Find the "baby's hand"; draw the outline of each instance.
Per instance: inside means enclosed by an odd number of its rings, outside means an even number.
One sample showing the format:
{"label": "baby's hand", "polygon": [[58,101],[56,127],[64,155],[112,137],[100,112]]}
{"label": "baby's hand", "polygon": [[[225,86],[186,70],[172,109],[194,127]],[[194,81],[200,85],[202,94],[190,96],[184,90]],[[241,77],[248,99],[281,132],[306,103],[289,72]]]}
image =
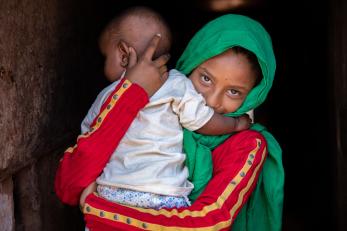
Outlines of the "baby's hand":
{"label": "baby's hand", "polygon": [[87,188],[85,188],[81,195],[80,200],[80,206],[81,210],[83,209],[85,202],[86,197],[90,194],[94,192],[96,192],[96,182],[92,182]]}
{"label": "baby's hand", "polygon": [[139,85],[147,92],[149,97],[153,95],[164,83],[167,79],[168,75],[166,64],[170,58],[168,54],[161,56],[153,61],[153,56],[157,48],[160,41],[161,37],[160,35],[155,35],[149,44],[141,57],[137,60],[135,50],[132,48],[130,48],[130,56],[129,69],[127,70],[126,77],[130,81]]}
{"label": "baby's hand", "polygon": [[235,127],[235,131],[240,131],[248,129],[251,126],[252,122],[252,121],[248,114],[244,114],[246,115],[243,115],[239,117],[235,117],[236,122]]}

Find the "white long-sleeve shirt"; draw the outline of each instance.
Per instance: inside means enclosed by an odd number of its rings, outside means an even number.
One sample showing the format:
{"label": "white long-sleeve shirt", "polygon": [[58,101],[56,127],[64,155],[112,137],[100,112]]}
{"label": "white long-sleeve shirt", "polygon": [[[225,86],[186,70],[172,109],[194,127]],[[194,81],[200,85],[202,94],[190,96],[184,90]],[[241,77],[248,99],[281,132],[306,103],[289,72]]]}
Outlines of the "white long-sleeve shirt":
{"label": "white long-sleeve shirt", "polygon": [[[97,180],[98,184],[123,188],[139,191],[148,192],[165,195],[180,196],[187,196],[193,188],[192,183],[187,180],[188,175],[188,171],[184,164],[185,158],[183,151],[183,127],[193,131],[199,129],[209,121],[214,113],[212,109],[206,105],[204,98],[195,89],[191,82],[187,77],[176,70],[170,70],[168,79],[160,89],[150,98],[150,102],[140,111],[134,120],[117,148],[112,155],[102,174]],[[104,89],[98,96],[81,125],[82,133],[89,131],[91,123],[99,113],[102,105],[110,94],[120,82],[116,81]]]}

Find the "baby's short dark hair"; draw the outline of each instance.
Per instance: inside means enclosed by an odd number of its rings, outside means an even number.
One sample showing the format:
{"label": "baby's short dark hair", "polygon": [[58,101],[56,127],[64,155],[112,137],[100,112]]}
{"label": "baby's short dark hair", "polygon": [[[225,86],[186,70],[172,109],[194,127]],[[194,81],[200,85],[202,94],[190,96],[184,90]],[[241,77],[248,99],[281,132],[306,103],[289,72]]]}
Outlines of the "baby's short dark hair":
{"label": "baby's short dark hair", "polygon": [[[130,45],[134,47],[139,56],[143,52],[149,42],[155,34],[160,33],[162,38],[156,52],[154,56],[157,57],[164,54],[169,52],[170,48],[171,48],[172,38],[171,32],[167,23],[161,15],[153,10],[147,7],[141,6],[135,6],[127,9],[118,15],[109,22],[103,31],[99,41],[100,44],[106,40],[112,41],[113,40],[118,40],[122,39]],[[131,28],[131,33],[136,35],[135,38],[130,39],[127,36],[130,29],[126,27],[132,24],[128,22],[132,20],[141,24],[141,28]],[[135,31],[136,29],[140,29],[139,31]]]}

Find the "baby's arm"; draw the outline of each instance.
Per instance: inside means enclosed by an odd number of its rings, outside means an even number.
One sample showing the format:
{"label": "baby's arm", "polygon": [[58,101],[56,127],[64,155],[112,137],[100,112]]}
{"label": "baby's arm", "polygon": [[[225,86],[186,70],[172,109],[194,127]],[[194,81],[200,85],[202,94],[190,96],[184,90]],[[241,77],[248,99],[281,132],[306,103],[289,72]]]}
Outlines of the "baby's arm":
{"label": "baby's arm", "polygon": [[[185,128],[189,130],[197,132],[201,134],[208,135],[220,135],[229,134],[233,132],[249,129],[251,122],[251,120],[248,115],[244,115],[239,117],[228,117],[216,112],[212,108],[208,106],[205,99],[202,94],[199,94],[194,87],[192,82],[187,79],[184,75],[177,71],[171,71],[170,73],[171,79],[177,80],[174,84],[175,88],[173,89],[184,89],[184,94],[181,98],[177,98],[178,103],[172,103],[173,111],[179,116],[180,124]],[[180,81],[178,82],[182,84],[180,85],[176,82]]]}
{"label": "baby's arm", "polygon": [[217,135],[230,134],[228,133],[244,130],[249,128],[251,124],[251,120],[247,114],[239,117],[227,117],[222,115],[215,112],[211,118],[206,124],[196,131],[197,132],[201,134],[210,135]]}

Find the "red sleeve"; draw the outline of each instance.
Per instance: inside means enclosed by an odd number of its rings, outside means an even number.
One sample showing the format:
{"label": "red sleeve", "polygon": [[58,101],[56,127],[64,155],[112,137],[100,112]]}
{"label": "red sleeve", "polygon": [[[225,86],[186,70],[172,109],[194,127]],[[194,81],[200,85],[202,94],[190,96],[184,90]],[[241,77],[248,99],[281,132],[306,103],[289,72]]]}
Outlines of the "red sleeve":
{"label": "red sleeve", "polygon": [[249,197],[255,186],[267,153],[266,146],[266,141],[260,133],[254,131],[248,130],[239,133],[231,137],[213,151],[213,162],[214,170],[212,179],[209,183],[204,191],[191,207],[176,209],[164,209],[156,210],[130,207],[106,201],[95,194],[91,194],[87,197],[85,206],[83,210],[87,226],[95,230],[139,230],[143,229],[156,230],[229,230],[240,209]]}
{"label": "red sleeve", "polygon": [[91,126],[91,131],[79,136],[76,145],[67,149],[64,154],[59,164],[55,179],[55,191],[59,199],[64,203],[72,205],[77,205],[81,194],[84,189],[100,175],[107,162],[137,114],[148,102],[148,97],[146,92],[140,87],[125,79],[122,81],[110,95],[102,106],[99,114],[95,119]]}

